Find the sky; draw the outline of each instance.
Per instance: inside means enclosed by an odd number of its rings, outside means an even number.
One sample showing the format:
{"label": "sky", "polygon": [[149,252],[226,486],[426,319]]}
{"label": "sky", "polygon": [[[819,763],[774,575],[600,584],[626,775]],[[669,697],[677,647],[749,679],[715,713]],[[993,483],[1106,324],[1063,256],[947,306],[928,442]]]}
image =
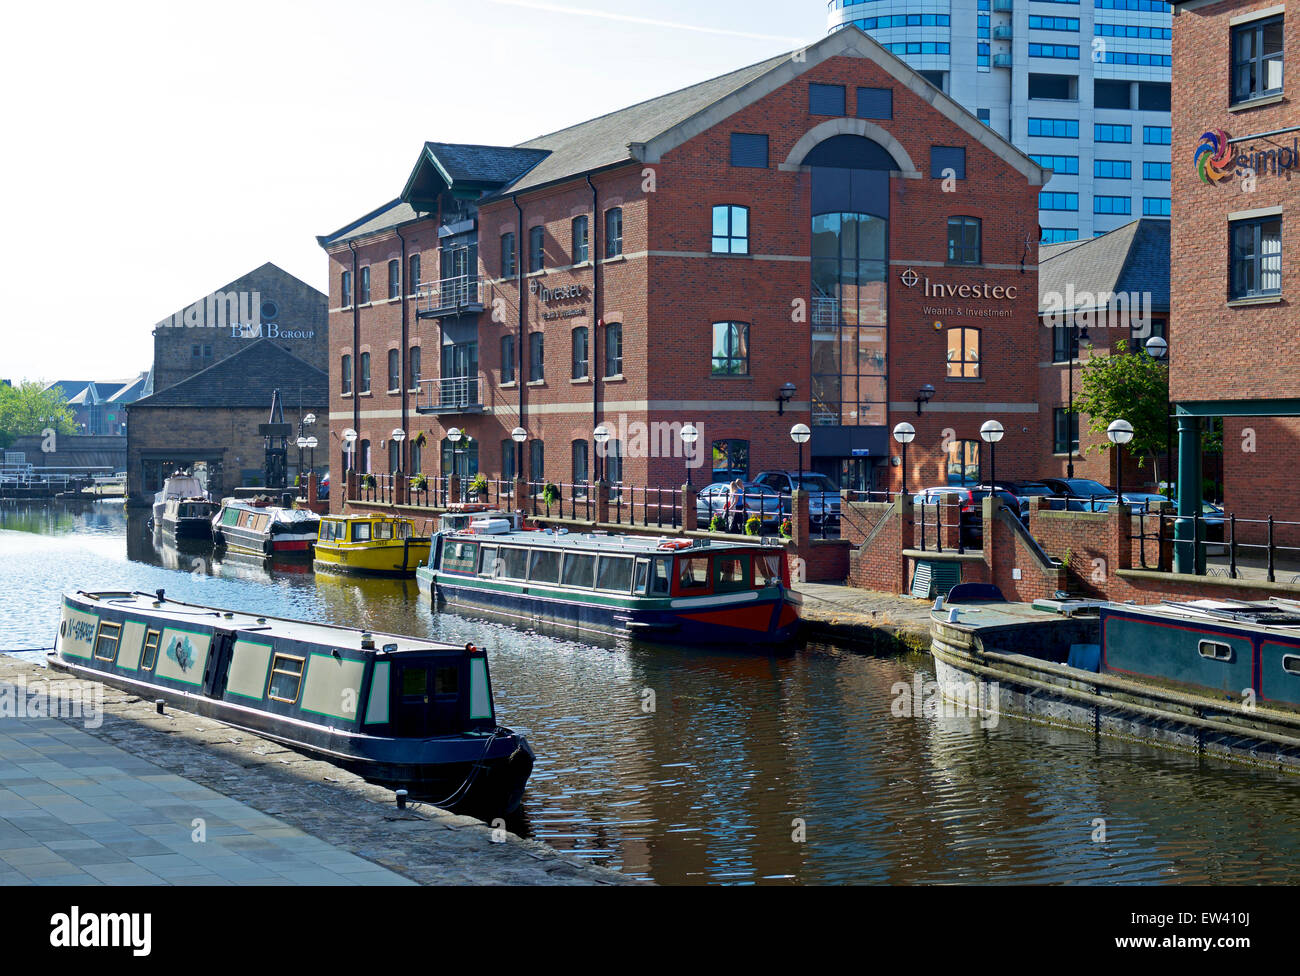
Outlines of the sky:
{"label": "sky", "polygon": [[268,260],[325,291],[327,259],[315,240],[397,196],[425,140],[511,145],[813,42],[826,34],[826,0],[641,0],[366,0],[225,0],[221,3],[68,0],[9,6],[0,47],[5,152],[0,155],[0,219],[4,220],[3,266],[10,270],[5,316],[0,323],[0,380],[123,379],[150,368],[153,324]]}

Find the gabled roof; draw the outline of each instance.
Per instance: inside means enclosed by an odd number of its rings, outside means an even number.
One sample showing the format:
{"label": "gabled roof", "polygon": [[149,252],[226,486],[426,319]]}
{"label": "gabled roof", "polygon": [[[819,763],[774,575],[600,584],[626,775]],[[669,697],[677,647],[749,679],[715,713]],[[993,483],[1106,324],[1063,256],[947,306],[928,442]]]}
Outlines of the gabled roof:
{"label": "gabled roof", "polygon": [[140,373],[135,379],[125,383],[114,393],[106,398],[108,402],[119,403],[128,403],[138,399],[145,395],[144,390],[152,371],[146,371]]}
{"label": "gabled roof", "polygon": [[49,391],[57,387],[61,388],[64,396],[69,400],[81,394],[93,381],[89,380],[57,380],[46,385],[45,391]]}
{"label": "gabled roof", "polygon": [[218,292],[235,292],[246,290],[243,286],[250,283],[250,279],[263,280],[276,277],[286,279],[314,292],[324,306],[328,301],[328,297],[313,286],[269,261],[197,298],[160,321],[160,323],[165,323],[195,304],[203,302],[210,296]]}
{"label": "gabled roof", "polygon": [[329,234],[317,236],[318,245],[325,248],[393,228],[429,216],[426,212],[416,210],[401,199],[395,199],[377,208],[369,213]]}
{"label": "gabled roof", "polygon": [[269,410],[274,390],[278,389],[294,404],[300,390],[305,404],[319,405],[326,402],[328,394],[328,379],[325,373],[289,352],[285,347],[269,339],[262,338],[251,342],[238,352],[175,384],[129,405],[129,410],[146,408],[207,407]]}
{"label": "gabled roof", "polygon": [[[1064,307],[1091,308],[1096,306],[1096,296],[1120,293],[1150,293],[1151,308],[1164,311],[1169,308],[1170,280],[1170,220],[1155,218],[1141,218],[1101,236],[1083,240],[1044,246],[1039,251],[1039,311],[1060,311],[1067,295],[1091,295],[1084,304],[1069,303]],[[1051,302],[1045,302],[1048,295],[1054,296]]]}

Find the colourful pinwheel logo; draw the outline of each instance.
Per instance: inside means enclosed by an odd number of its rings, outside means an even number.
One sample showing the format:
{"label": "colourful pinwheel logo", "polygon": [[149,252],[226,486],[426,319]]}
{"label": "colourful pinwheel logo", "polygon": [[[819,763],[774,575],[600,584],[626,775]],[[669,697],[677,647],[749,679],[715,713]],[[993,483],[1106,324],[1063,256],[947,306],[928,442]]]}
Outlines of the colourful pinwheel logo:
{"label": "colourful pinwheel logo", "polygon": [[1211,130],[1203,133],[1194,154],[1194,164],[1201,180],[1206,183],[1218,183],[1231,176],[1233,155],[1230,147],[1228,134],[1222,130]]}

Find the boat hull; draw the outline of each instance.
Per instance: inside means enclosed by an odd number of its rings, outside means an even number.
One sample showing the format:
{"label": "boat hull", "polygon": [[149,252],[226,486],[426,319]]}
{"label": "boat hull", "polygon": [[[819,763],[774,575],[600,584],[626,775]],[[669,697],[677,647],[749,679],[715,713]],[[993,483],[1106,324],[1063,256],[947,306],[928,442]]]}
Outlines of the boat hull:
{"label": "boat hull", "polygon": [[322,543],[316,544],[314,566],[318,571],[367,576],[410,578],[415,576],[417,567],[428,560],[430,548],[429,539],[411,539],[383,545],[355,545],[333,546]]}
{"label": "boat hull", "polygon": [[197,540],[210,541],[212,537],[212,527],[209,519],[200,517],[173,519],[163,517],[160,524],[161,530],[164,535],[179,540]]}

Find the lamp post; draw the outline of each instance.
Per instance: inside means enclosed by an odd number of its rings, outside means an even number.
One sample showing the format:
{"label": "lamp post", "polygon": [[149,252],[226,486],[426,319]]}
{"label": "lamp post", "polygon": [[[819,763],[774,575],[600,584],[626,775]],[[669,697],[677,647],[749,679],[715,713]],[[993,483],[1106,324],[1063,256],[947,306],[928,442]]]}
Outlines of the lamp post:
{"label": "lamp post", "polygon": [[684,453],[686,456],[686,461],[687,487],[691,487],[691,455],[693,452],[693,445],[697,442],[699,435],[697,428],[694,425],[688,424],[682,427],[680,434],[684,447]]}
{"label": "lamp post", "polygon": [[[1171,417],[1172,408],[1168,387],[1168,371],[1167,374],[1166,421],[1166,444],[1167,474],[1166,495],[1173,498],[1173,488],[1174,482],[1172,448]],[[1162,337],[1152,335],[1145,343],[1146,352],[1154,359],[1164,361],[1168,351],[1168,344]]]}
{"label": "lamp post", "polygon": [[902,446],[902,494],[907,495],[906,479],[907,475],[907,445],[914,440],[916,434],[914,426],[907,422],[901,422],[894,427],[892,434],[895,440]]}
{"label": "lamp post", "polygon": [[303,455],[303,451],[307,446],[307,439],[300,434],[295,442],[298,449],[298,463],[297,465],[299,477],[299,481],[301,484],[301,472]]}
{"label": "lamp post", "polygon": [[302,449],[306,446],[305,441],[305,426],[314,425],[316,421],[316,417],[312,412],[300,417],[298,425],[298,437],[296,442],[299,449],[298,466],[298,471],[300,477],[301,475]]}
{"label": "lamp post", "polygon": [[784,405],[792,399],[796,392],[797,388],[793,382],[786,382],[779,388],[776,399],[778,406],[778,415],[783,415],[783,411]]}
{"label": "lamp post", "polygon": [[981,439],[990,444],[991,464],[991,474],[990,485],[996,492],[996,443],[1002,439],[1005,433],[1003,425],[995,420],[988,420],[980,428]]}
{"label": "lamp post", "polygon": [[459,474],[458,467],[458,446],[463,435],[461,429],[452,427],[447,433],[447,438],[451,441],[453,448],[453,455],[450,476],[455,476]]}
{"label": "lamp post", "polygon": [[527,438],[527,431],[523,428],[518,426],[511,431],[511,437],[516,445],[516,464],[515,479],[518,480],[523,477],[523,445]]}
{"label": "lamp post", "polygon": [[402,456],[402,443],[406,438],[407,435],[404,429],[397,427],[391,432],[390,437],[398,443],[398,452],[396,469],[395,473],[399,474],[403,471]]}
{"label": "lamp post", "polygon": [[[593,432],[593,438],[597,446],[597,462],[603,461],[604,447],[610,436],[608,428],[603,424],[596,426]],[[604,474],[604,464],[597,463],[597,480],[603,480]]]}
{"label": "lamp post", "polygon": [[1118,459],[1116,479],[1116,486],[1117,504],[1122,506],[1123,502],[1122,495],[1122,479],[1123,445],[1131,441],[1133,434],[1133,427],[1127,420],[1117,419],[1108,426],[1107,435],[1110,441],[1117,446],[1118,454]]}
{"label": "lamp post", "polygon": [[1075,429],[1077,425],[1077,421],[1073,406],[1073,379],[1074,363],[1078,356],[1078,343],[1087,337],[1086,329],[1080,329],[1071,313],[1069,331],[1070,338],[1067,353],[1069,357],[1068,372],[1068,394],[1067,429],[1066,434],[1068,455],[1067,466],[1067,478],[1074,478],[1073,456],[1076,445]]}
{"label": "lamp post", "polygon": [[344,448],[347,458],[345,470],[345,474],[354,470],[354,455],[355,443],[358,438],[357,432],[353,428],[348,428],[343,431],[341,436],[345,446]]}
{"label": "lamp post", "polygon": [[309,474],[314,473],[314,450],[318,445],[318,441],[315,436],[306,437],[306,446],[310,452],[309,457]]}
{"label": "lamp post", "polygon": [[803,457],[803,445],[809,441],[811,434],[809,427],[801,423],[793,426],[790,431],[790,437],[799,447],[799,457],[798,480],[797,487],[802,491]]}

